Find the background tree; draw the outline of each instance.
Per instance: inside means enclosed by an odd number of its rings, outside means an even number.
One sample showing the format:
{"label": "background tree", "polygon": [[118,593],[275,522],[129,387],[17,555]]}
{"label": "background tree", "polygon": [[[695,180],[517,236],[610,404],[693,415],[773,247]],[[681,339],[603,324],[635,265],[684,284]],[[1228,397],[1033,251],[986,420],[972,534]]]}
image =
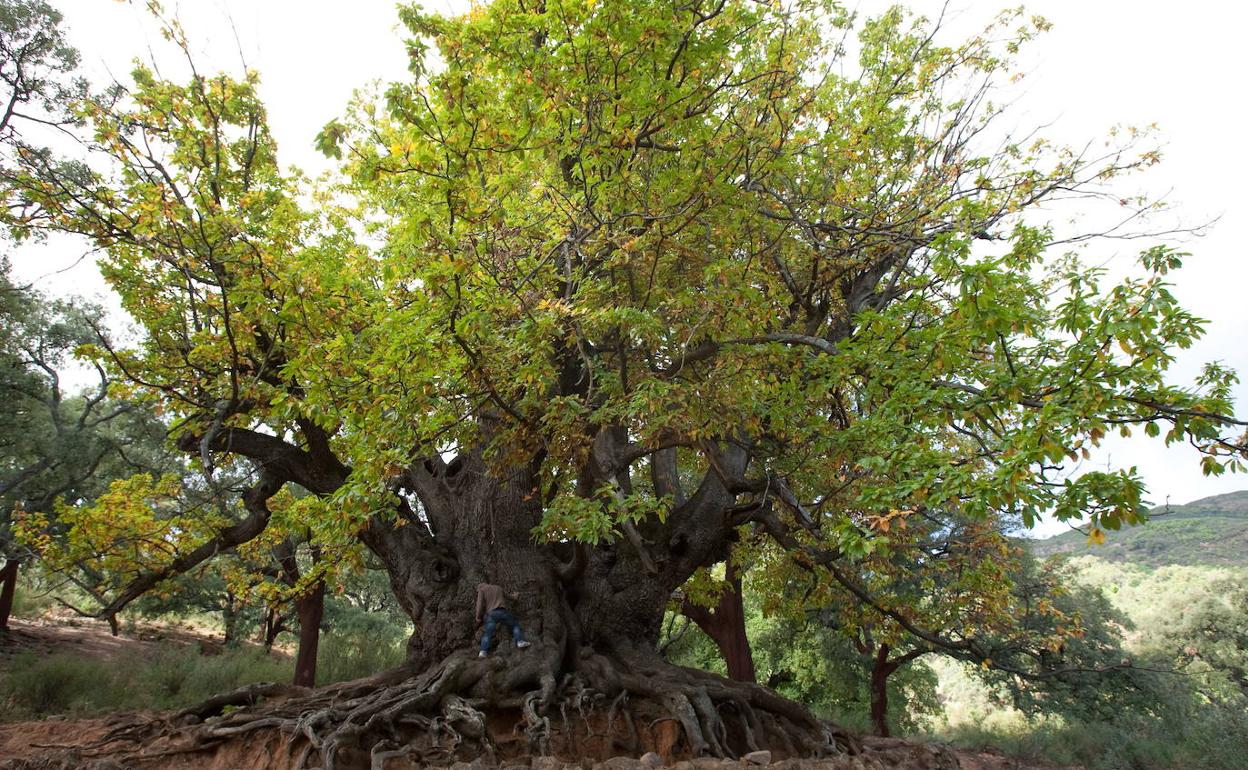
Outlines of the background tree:
{"label": "background tree", "polygon": [[[820,613],[765,610],[763,593],[746,588],[742,592],[745,615],[740,634],[750,643],[751,662],[762,684],[814,710],[820,716],[857,731],[867,732],[873,730],[871,680],[874,657],[862,655],[851,639],[832,624],[820,623]],[[901,667],[887,679],[888,724],[895,729],[911,732],[922,729],[924,719],[940,712],[935,674],[919,662]],[[716,639],[686,617],[673,613],[665,627],[660,648],[672,663],[727,674],[724,652]]]}
{"label": "background tree", "polygon": [[822,623],[818,613],[801,616],[790,614],[767,616],[757,610],[748,626],[760,669],[768,683],[787,696],[810,704],[836,721],[866,733],[878,730],[876,711],[882,702],[886,710],[884,721],[890,729],[909,734],[920,732],[926,720],[940,713],[936,674],[920,658],[898,666],[882,683],[888,689],[882,700],[874,690],[880,681],[874,675],[878,656],[864,653],[858,644],[833,624]]}
{"label": "background tree", "polygon": [[98,498],[73,505],[59,502],[55,516],[27,513],[19,523],[18,535],[38,553],[46,570],[64,576],[93,599],[99,609],[73,608],[82,614],[104,616],[117,633],[116,609],[128,603],[118,599],[137,581],[158,573],[168,576],[141,593],[150,608],[197,604],[221,611],[227,644],[237,640],[236,625],[243,607],[252,602],[265,606],[270,615],[263,639],[267,650],[285,626],[285,607],[293,605],[299,633],[294,672],[294,685],[313,686],[316,680],[317,654],[327,586],[349,571],[363,569],[358,547],[327,554],[302,520],[321,518],[307,510],[316,498],[296,498],[284,491],[273,498],[275,519],[260,536],[212,563],[202,560],[192,572],[176,565],[187,563],[217,533],[246,519],[234,494],[221,498],[248,481],[219,468],[215,486],[206,485],[200,475],[187,469],[182,473],[168,473],[158,479],[147,473],[116,480]]}
{"label": "background tree", "polygon": [[55,521],[55,512],[62,501],[90,501],[107,488],[109,481],[126,474],[167,464],[171,458],[163,451],[164,427],[147,406],[118,400],[109,396],[110,379],[100,366],[94,366],[95,384],[67,389],[61,382],[67,371],[72,372],[74,350],[99,340],[102,310],[81,301],[53,301],[31,289],[12,285],[6,272],[0,280],[0,398],[6,406],[0,420],[0,552],[6,559],[0,587],[0,630],[6,627],[21,562],[32,554],[13,537],[13,518],[19,512],[41,513]]}
{"label": "background tree", "polygon": [[757,680],[750,642],[746,629],[746,620],[742,580],[737,567],[730,561],[725,564],[722,584],[715,586],[711,591],[711,596],[703,598],[704,604],[693,598],[682,595],[680,613],[698,625],[701,630],[714,641],[724,661],[728,677],[736,681],[753,682]]}
{"label": "background tree", "polygon": [[[732,754],[764,745],[798,755],[832,751],[834,737],[805,709],[763,688],[671,668],[654,650],[669,596],[699,570],[725,560],[743,525],[753,525],[790,558],[840,584],[850,566],[882,545],[870,522],[943,509],[974,520],[1004,510],[1030,525],[1039,512],[1088,517],[1094,535],[1136,521],[1142,483],[1128,470],[1066,477],[1064,465],[1113,429],[1135,426],[1201,447],[1209,473],[1242,464],[1228,395],[1233,373],[1211,365],[1191,389],[1165,381],[1174,351],[1200,336],[1201,322],[1179,306],[1164,284],[1180,255],[1160,246],[1143,253],[1139,275],[1102,289],[1101,274],[1071,257],[1045,262],[1056,233],[1026,218],[1036,207],[1068,196],[1106,196],[1108,179],[1157,161],[1154,151],[1117,148],[1099,158],[1012,136],[990,143],[992,84],[1044,22],[1007,14],[986,33],[954,47],[937,44],[931,25],[896,10],[862,23],[822,2],[775,6],[725,0],[679,9],[660,3],[501,0],[455,20],[405,9],[414,77],[323,130],[320,146],[343,157],[359,212],[316,198],[316,212],[301,209],[299,177],[281,172],[252,77],[192,76],[181,85],[140,67],[125,100],[86,104],[95,172],[87,177],[32,158],[14,193],[40,210],[33,224],[86,235],[105,250],[104,272],[147,335],[136,348],[105,350],[112,367],[176,415],[179,446],[198,457],[209,477],[222,456],[251,462],[255,479],[242,496],[248,515],[117,593],[109,613],[175,574],[261,536],[275,519],[270,500],[291,484],[312,494],[305,521],[322,547],[359,538],[386,567],[399,602],[414,622],[407,665],[424,676],[366,686],[344,711],[322,694],[264,716],[242,711],[204,728],[208,736],[295,723],[297,709],[328,707],[313,743],[329,767],[342,746],[376,747],[403,710],[446,710],[447,724],[483,724],[469,703],[522,706],[535,751],[551,751],[550,713],[586,691],[623,702],[648,725],[675,718],[686,754]],[[485,579],[522,594],[517,610],[537,641],[504,669],[473,657],[472,588]],[[655,746],[661,737],[649,728],[631,741]],[[354,226],[381,242],[373,254]],[[445,66],[431,69],[430,41]]]}
{"label": "background tree", "polygon": [[[927,511],[911,518],[892,511],[869,522],[873,530],[889,537],[853,567],[834,571],[832,579],[810,584],[788,570],[798,584],[771,598],[772,611],[813,609],[820,623],[843,635],[863,661],[860,665],[868,672],[871,726],[876,735],[889,736],[888,679],[900,669],[928,654],[943,653],[984,666],[1010,668],[1012,676],[1038,679],[1050,675],[1068,638],[1082,633],[1078,618],[1059,611],[1054,599],[1063,589],[1057,582],[1024,575],[1020,552],[1000,531],[1004,523],[994,518],[966,520]],[[805,597],[794,595],[806,583]]]}
{"label": "background tree", "polygon": [[1147,645],[1152,654],[1193,678],[1199,696],[1209,701],[1230,705],[1248,702],[1248,592],[1238,580],[1221,580],[1212,585],[1188,606],[1174,607],[1167,613],[1169,621],[1152,635]]}
{"label": "background tree", "polygon": [[132,606],[139,614],[147,618],[177,617],[191,615],[214,615],[219,617],[222,634],[222,645],[227,648],[237,647],[244,642],[247,636],[261,626],[263,615],[261,609],[248,603],[249,597],[237,594],[225,576],[237,569],[228,555],[215,560],[212,565],[180,576],[165,586],[163,592],[150,592]]}
{"label": "background tree", "polygon": [[[890,693],[913,693],[916,713],[930,712],[932,693],[922,689],[923,673],[907,676],[905,685],[892,686],[890,679],[927,655],[941,655],[973,664],[984,680],[1011,694],[1014,704],[1026,713],[1055,713],[1082,718],[1102,717],[1121,707],[1131,692],[1139,694],[1138,676],[1122,646],[1122,619],[1096,590],[1083,597],[1070,572],[1052,564],[1039,565],[1005,535],[1006,522],[939,517],[930,511],[919,517],[904,517],[895,512],[871,522],[876,536],[871,554],[836,571],[831,580],[776,553],[764,551],[751,572],[752,613],[776,620],[768,624],[755,617],[749,628],[744,611],[735,623],[699,623],[726,662],[735,650],[753,648],[749,634],[761,634],[769,648],[763,655],[767,682],[841,713],[854,712],[853,704],[862,699],[862,714],[878,736],[890,735],[890,715],[914,726],[909,702],[889,705]],[[705,667],[707,662],[693,649],[680,652],[682,662]],[[722,602],[735,591],[730,583],[720,594],[718,584],[704,590]],[[708,611],[686,598],[681,608],[692,617]],[[838,681],[843,684],[820,693],[821,684]],[[797,634],[811,637],[789,649]],[[739,602],[742,595],[739,577],[734,588]],[[811,660],[821,654],[828,659],[821,664]]]}
{"label": "background tree", "polygon": [[[139,410],[107,399],[108,378],[99,366],[97,387],[65,390],[59,381],[76,347],[95,341],[101,329],[101,310],[82,302],[51,301],[35,290],[12,283],[7,256],[0,256],[0,396],[9,407],[0,420],[0,554],[6,561],[0,573],[0,630],[6,629],[24,551],[11,538],[12,515],[15,509],[50,511],[56,497],[86,495],[113,471],[126,446],[150,438],[153,430],[150,415],[136,416]],[[28,235],[32,231],[20,226],[32,213],[30,200],[13,193],[12,178],[32,162],[51,163],[51,154],[39,140],[78,123],[68,106],[87,95],[86,81],[75,76],[79,53],[68,44],[60,27],[63,15],[41,0],[7,0],[0,4],[0,192],[6,198],[0,220]],[[131,445],[133,463],[151,461]]]}
{"label": "background tree", "polygon": [[41,126],[52,128],[68,126],[74,122],[66,107],[86,95],[86,82],[75,74],[79,59],[78,52],[68,43],[61,28],[62,14],[42,0],[6,0],[0,6],[0,81],[4,90],[0,95],[4,106],[0,118],[0,150],[5,168],[15,168],[21,154],[40,152],[31,142],[30,132]]}

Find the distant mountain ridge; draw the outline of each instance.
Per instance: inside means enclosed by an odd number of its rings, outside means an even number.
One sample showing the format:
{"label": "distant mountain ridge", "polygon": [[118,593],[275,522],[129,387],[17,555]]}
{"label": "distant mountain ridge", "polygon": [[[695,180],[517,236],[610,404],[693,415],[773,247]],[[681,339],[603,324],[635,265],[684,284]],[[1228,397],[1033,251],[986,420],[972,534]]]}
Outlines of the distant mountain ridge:
{"label": "distant mountain ridge", "polygon": [[1099,546],[1090,544],[1086,535],[1076,530],[1045,539],[1028,541],[1033,553],[1042,558],[1062,553],[1073,555],[1091,555],[1111,561],[1158,567],[1171,564],[1248,567],[1248,490],[1203,498],[1183,505],[1159,506],[1151,509],[1147,524],[1106,533],[1106,543]]}

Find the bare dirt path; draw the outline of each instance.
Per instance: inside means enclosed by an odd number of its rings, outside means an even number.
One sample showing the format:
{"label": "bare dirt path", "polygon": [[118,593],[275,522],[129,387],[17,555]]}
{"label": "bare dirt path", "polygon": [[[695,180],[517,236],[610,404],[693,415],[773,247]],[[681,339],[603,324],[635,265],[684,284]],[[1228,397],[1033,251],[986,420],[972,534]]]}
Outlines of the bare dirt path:
{"label": "bare dirt path", "polygon": [[112,636],[106,622],[81,618],[50,617],[37,619],[11,618],[9,634],[0,634],[0,669],[9,664],[13,658],[29,652],[43,657],[61,652],[92,659],[107,660],[153,652],[161,645],[188,646],[197,644],[206,655],[219,651],[222,645],[220,637],[181,627],[149,623],[138,625],[133,632],[122,630],[118,636]]}

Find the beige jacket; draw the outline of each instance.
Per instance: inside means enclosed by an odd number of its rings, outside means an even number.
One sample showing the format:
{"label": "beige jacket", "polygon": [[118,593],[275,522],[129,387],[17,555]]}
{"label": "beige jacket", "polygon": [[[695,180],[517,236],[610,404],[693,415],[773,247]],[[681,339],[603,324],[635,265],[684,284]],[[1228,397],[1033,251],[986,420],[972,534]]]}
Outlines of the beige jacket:
{"label": "beige jacket", "polygon": [[477,587],[475,614],[478,623],[482,622],[485,615],[496,609],[505,608],[507,598],[517,598],[512,594],[508,594],[499,586],[487,583],[479,583]]}

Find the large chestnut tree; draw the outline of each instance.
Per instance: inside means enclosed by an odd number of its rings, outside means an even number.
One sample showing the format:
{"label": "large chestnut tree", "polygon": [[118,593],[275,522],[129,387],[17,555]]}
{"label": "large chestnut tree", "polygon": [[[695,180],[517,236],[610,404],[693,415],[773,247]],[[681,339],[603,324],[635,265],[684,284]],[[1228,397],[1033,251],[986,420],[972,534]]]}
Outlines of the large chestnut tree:
{"label": "large chestnut tree", "polygon": [[[1079,153],[1003,129],[993,94],[1012,73],[1011,58],[1045,23],[1008,13],[971,40],[947,45],[934,25],[896,10],[863,22],[831,2],[498,0],[454,19],[405,8],[412,76],[354,104],[319,134],[320,149],[343,162],[340,183],[319,189],[281,168],[252,73],[241,79],[198,73],[179,83],[140,68],[124,97],[84,103],[89,161],[70,170],[35,156],[10,183],[32,226],[82,233],[102,247],[104,272],[145,335],[137,346],[99,351],[139,398],[156,399],[175,420],[175,439],[210,475],[224,456],[254,466],[242,517],[135,579],[105,611],[115,611],[162,580],[260,536],[275,518],[268,501],[293,484],[319,499],[298,509],[318,543],[362,540],[387,567],[395,594],[415,625],[403,674],[197,728],[219,737],[282,725],[301,730],[330,765],[346,751],[391,750],[403,720],[429,717],[480,737],[480,707],[519,709],[535,750],[553,751],[576,737],[550,720],[569,704],[627,711],[636,748],[728,755],[759,746],[806,754],[833,750],[838,738],[805,710],[765,689],[669,666],[654,651],[665,606],[697,570],[723,561],[746,528],[816,574],[888,547],[888,525],[930,509],[969,515],[1085,516],[1095,535],[1137,520],[1142,483],[1131,471],[1068,472],[1109,431],[1139,430],[1197,444],[1211,473],[1239,464],[1244,446],[1228,400],[1233,374],[1213,365],[1190,387],[1165,379],[1175,352],[1201,336],[1201,321],[1175,303],[1164,278],[1181,256],[1163,246],[1145,250],[1135,274],[1115,283],[1058,248],[1044,217],[1050,203],[1110,197],[1114,178],[1157,161],[1143,144]],[[485,580],[509,589],[533,648],[476,659],[473,587]]]}

